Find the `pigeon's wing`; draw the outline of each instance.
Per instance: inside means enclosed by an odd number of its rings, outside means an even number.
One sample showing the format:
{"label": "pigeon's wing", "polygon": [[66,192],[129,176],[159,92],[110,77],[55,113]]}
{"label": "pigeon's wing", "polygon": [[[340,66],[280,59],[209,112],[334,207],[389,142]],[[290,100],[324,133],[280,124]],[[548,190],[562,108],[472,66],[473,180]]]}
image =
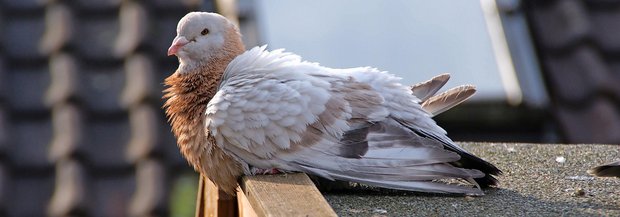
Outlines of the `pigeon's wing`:
{"label": "pigeon's wing", "polygon": [[333,111],[321,117],[325,127],[320,130],[333,136],[340,135],[348,127],[346,123],[348,113],[341,112],[346,109],[343,105],[334,101],[330,102],[329,83],[323,79],[297,72],[297,70],[308,71],[317,71],[318,66],[301,62],[298,56],[286,54],[279,50],[269,52],[263,47],[259,47],[250,50],[236,58],[231,62],[225,71],[218,91],[207,105],[205,124],[208,131],[215,137],[217,144],[228,150],[242,150],[249,153],[259,159],[266,160],[259,162],[251,162],[255,166],[265,168],[274,167],[267,162],[282,150],[290,150],[296,148],[293,144],[316,142],[324,135],[313,135],[308,129],[308,125],[319,121],[319,115],[328,111]]}
{"label": "pigeon's wing", "polygon": [[591,174],[602,177],[620,177],[620,161],[610,163],[606,164],[595,167],[588,171]]}
{"label": "pigeon's wing", "polygon": [[432,192],[482,194],[480,188],[436,182],[430,180],[457,178],[476,185],[473,179],[484,177],[484,173],[477,170],[460,168],[451,164],[461,159],[457,152],[444,148],[444,144],[435,138],[412,131],[410,127],[397,121],[404,115],[390,112],[396,107],[416,106],[412,115],[418,114],[423,126],[431,124],[428,114],[422,110],[418,100],[412,96],[410,91],[405,93],[409,102],[400,102],[394,93],[407,87],[383,85],[383,93],[377,89],[380,83],[393,79],[384,73],[368,68],[357,68],[345,70],[332,70],[312,63],[302,62],[298,56],[285,53],[279,50],[269,52],[263,47],[257,47],[239,56],[227,67],[218,91],[206,108],[206,130],[214,136],[217,145],[245,163],[245,174],[250,174],[250,166],[266,169],[273,168],[311,173],[329,179],[338,179],[364,183],[389,188]]}
{"label": "pigeon's wing", "polygon": [[[475,181],[482,187],[497,185],[498,181],[493,175],[501,175],[502,171],[492,164],[470,153],[452,141],[447,135],[446,131],[437,125],[431,118],[431,114],[423,109],[420,104],[421,102],[412,92],[398,83],[400,79],[383,72],[358,70],[359,69],[347,69],[340,72],[350,75],[362,83],[368,84],[385,98],[384,106],[388,109],[390,118],[396,121],[402,126],[407,128],[418,136],[424,137],[441,143],[445,149],[458,153],[462,159],[450,163],[457,167],[469,169],[475,169],[483,172],[488,175],[481,178],[476,178]],[[444,93],[431,97],[423,102],[435,101],[434,99],[444,98],[443,94],[452,95],[450,90]],[[448,97],[447,103],[453,100],[459,101],[459,97],[454,98]],[[437,106],[438,109],[443,106]]]}

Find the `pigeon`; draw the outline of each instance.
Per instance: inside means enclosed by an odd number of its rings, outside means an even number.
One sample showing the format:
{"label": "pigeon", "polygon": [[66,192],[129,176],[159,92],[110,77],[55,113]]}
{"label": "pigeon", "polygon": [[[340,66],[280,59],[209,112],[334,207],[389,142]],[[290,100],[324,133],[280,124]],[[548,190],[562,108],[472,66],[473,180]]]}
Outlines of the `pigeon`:
{"label": "pigeon", "polygon": [[240,177],[247,175],[302,172],[330,180],[348,181],[397,190],[474,195],[484,195],[482,189],[499,184],[496,177],[502,173],[497,167],[465,150],[450,139],[445,131],[431,118],[465,100],[475,92],[475,87],[466,85],[435,95],[447,81],[450,75],[441,75],[410,87],[401,84],[399,78],[387,72],[369,67],[339,69],[324,67],[317,63],[302,60],[300,56],[280,49],[270,50],[264,45],[245,50],[238,27],[221,15],[207,12],[191,12],[184,16],[177,25],[177,34],[168,50],[168,56],[177,55],[179,62],[177,70],[165,80],[164,108],[181,153],[195,170],[210,180],[225,193],[234,194]]}
{"label": "pigeon", "polygon": [[615,161],[617,162],[614,162],[598,166],[591,169],[588,172],[593,175],[601,177],[619,177],[620,179],[620,161]]}

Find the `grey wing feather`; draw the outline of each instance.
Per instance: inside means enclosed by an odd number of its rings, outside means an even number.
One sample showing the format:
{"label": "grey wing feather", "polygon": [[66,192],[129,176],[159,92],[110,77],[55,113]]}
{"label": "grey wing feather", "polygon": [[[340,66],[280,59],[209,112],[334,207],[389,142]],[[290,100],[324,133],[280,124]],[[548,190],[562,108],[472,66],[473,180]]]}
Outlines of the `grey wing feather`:
{"label": "grey wing feather", "polygon": [[[301,156],[316,156],[312,158],[302,157],[294,160],[299,170],[321,176],[328,179],[338,179],[362,183],[387,188],[428,192],[457,193],[479,195],[483,194],[475,180],[486,175],[481,171],[456,167],[449,163],[459,160],[460,156],[454,152],[444,149],[443,144],[433,139],[422,137],[410,131],[395,121],[390,119],[376,123],[369,123],[353,133],[345,134],[345,137],[341,140],[337,150],[326,151],[319,147],[306,151],[313,152]],[[438,182],[430,182],[429,180],[453,179],[458,178],[471,184],[470,186],[455,185]]]}
{"label": "grey wing feather", "polygon": [[[481,189],[466,186],[429,181],[414,181],[410,180],[406,181],[394,180],[383,180],[372,177],[363,177],[356,174],[330,173],[330,176],[337,179],[361,183],[386,188],[401,190],[415,191],[437,193],[456,193],[472,195],[484,195]],[[319,169],[302,165],[301,168],[308,172],[316,174],[324,174],[329,172]]]}

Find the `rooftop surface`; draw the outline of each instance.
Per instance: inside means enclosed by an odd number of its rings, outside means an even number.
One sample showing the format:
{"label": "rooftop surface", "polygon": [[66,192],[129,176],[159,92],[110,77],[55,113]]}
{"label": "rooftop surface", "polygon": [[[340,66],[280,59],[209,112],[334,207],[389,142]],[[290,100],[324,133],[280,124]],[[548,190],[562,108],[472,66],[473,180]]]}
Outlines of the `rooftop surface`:
{"label": "rooftop surface", "polygon": [[360,187],[348,190],[324,192],[324,196],[339,216],[507,216],[557,216],[561,215],[578,216],[620,216],[620,178],[598,178],[590,176],[587,172],[590,167],[620,159],[620,147],[616,145],[587,145],[521,144],[485,143],[462,143],[464,148],[493,163],[505,172],[499,177],[500,185],[496,188],[485,190],[486,195],[480,197],[404,192]]}

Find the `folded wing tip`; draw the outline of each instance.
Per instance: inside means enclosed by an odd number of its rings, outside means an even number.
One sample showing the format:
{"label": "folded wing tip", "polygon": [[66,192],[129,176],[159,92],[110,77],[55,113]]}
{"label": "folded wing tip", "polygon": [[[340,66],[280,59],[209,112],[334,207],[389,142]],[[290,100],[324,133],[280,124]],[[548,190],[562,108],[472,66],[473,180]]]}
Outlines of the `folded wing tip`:
{"label": "folded wing tip", "polygon": [[603,165],[597,166],[587,171],[590,174],[594,176],[601,177],[620,177],[620,161],[616,162]]}

